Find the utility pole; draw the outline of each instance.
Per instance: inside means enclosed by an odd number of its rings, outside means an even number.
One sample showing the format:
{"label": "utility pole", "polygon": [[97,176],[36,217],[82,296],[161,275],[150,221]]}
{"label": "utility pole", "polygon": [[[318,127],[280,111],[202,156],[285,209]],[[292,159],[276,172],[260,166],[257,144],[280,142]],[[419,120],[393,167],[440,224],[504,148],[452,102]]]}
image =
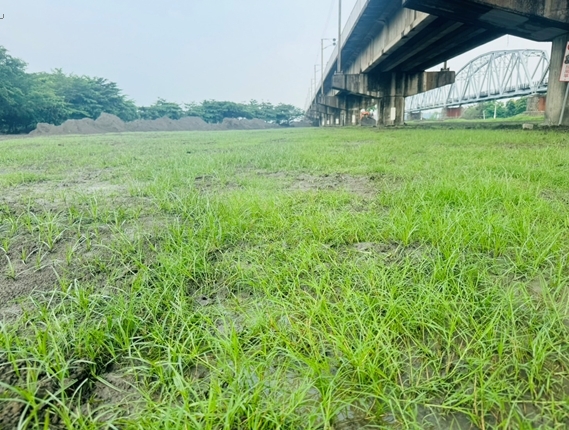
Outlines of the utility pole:
{"label": "utility pole", "polygon": [[321,39],[321,98],[323,101],[324,93],[324,40],[326,39]]}
{"label": "utility pole", "polygon": [[317,90],[317,81],[318,83],[317,75],[318,69],[317,71],[318,66],[316,63],[314,66],[314,83],[315,87],[314,94],[315,98],[317,94],[316,88]]}
{"label": "utility pole", "polygon": [[338,23],[338,53],[337,72],[338,74],[342,73],[342,0],[339,0]]}
{"label": "utility pole", "polygon": [[[336,39],[323,38],[322,40],[321,38],[321,96],[323,100],[324,94],[324,49],[329,47],[332,46],[336,45]],[[324,42],[326,41],[330,41],[331,40],[332,41],[332,45],[324,46]]]}
{"label": "utility pole", "polygon": [[[338,43],[337,70],[337,74],[342,74],[342,0],[339,0],[338,5]],[[339,119],[340,125],[343,126],[345,122],[345,114],[342,112],[340,112]]]}

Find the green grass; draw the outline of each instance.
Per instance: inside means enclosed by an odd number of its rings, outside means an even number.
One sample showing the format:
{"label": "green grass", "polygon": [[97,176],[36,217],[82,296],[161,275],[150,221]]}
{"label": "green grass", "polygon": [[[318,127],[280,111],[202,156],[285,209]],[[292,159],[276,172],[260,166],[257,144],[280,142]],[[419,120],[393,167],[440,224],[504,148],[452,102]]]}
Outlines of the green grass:
{"label": "green grass", "polygon": [[45,429],[282,429],[567,428],[569,412],[569,216],[569,135],[545,131],[329,129],[143,134],[25,139],[1,142],[0,163],[0,284],[13,288],[42,287],[32,295],[0,305],[0,428]]}

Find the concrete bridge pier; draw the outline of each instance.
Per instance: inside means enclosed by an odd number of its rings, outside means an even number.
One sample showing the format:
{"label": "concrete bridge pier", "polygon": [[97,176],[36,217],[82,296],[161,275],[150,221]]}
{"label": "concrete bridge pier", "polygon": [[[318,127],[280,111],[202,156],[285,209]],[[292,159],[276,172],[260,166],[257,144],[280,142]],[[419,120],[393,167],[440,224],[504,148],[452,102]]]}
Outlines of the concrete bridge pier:
{"label": "concrete bridge pier", "polygon": [[341,108],[339,99],[335,97],[325,96],[318,96],[315,108],[319,115],[319,125],[323,127],[336,125],[337,121],[335,120],[340,118],[340,110]]}
{"label": "concrete bridge pier", "polygon": [[[550,65],[545,117],[547,125],[558,125],[561,114],[566,89],[568,84],[559,80],[563,64],[565,60],[565,52],[568,39],[568,34],[556,37],[553,41],[550,61]],[[569,108],[566,107],[563,120],[561,125],[569,126]]]}
{"label": "concrete bridge pier", "polygon": [[380,111],[379,122],[380,123],[385,126],[396,126],[403,125],[404,123],[405,97],[398,95],[390,96],[384,97],[381,104],[382,108]]}
{"label": "concrete bridge pier", "polygon": [[360,113],[364,106],[363,100],[364,101],[363,97],[356,96],[352,95],[350,98],[350,102],[349,106],[348,115],[350,118],[350,125],[360,125]]}
{"label": "concrete bridge pier", "polygon": [[443,108],[442,113],[442,119],[457,119],[461,117],[464,111],[464,109],[460,106],[458,107],[447,107]]}
{"label": "concrete bridge pier", "polygon": [[385,94],[382,100],[382,108],[380,112],[380,122],[385,126],[398,126],[404,124],[405,98],[406,84],[405,74],[399,73],[391,73],[390,83],[384,87],[383,93]]}
{"label": "concrete bridge pier", "polygon": [[336,110],[335,112],[332,112],[325,115],[324,123],[323,126],[329,126],[327,127],[337,126],[340,124],[341,116],[340,110]]}
{"label": "concrete bridge pier", "polygon": [[[416,72],[412,73],[398,72],[388,72],[376,74],[337,74],[333,76],[332,87],[346,97],[346,109],[349,123],[355,125],[360,123],[360,112],[362,108],[366,109],[376,104],[378,105],[378,125],[389,126],[404,125],[405,97],[413,95],[453,83],[455,79],[455,72],[445,70],[437,72]],[[325,99],[338,99],[338,95],[334,97],[328,97]]]}
{"label": "concrete bridge pier", "polygon": [[409,120],[414,121],[418,121],[422,120],[422,112],[420,111],[418,112],[410,112],[409,115]]}
{"label": "concrete bridge pier", "polygon": [[338,125],[340,126],[344,126],[346,125],[347,117],[347,96],[343,95],[337,95],[336,97],[338,100],[339,109],[338,114]]}
{"label": "concrete bridge pier", "polygon": [[358,96],[349,94],[345,96],[345,109],[343,112],[345,117],[345,121],[343,125],[354,126],[359,125],[360,121],[360,112],[363,107],[363,97]]}

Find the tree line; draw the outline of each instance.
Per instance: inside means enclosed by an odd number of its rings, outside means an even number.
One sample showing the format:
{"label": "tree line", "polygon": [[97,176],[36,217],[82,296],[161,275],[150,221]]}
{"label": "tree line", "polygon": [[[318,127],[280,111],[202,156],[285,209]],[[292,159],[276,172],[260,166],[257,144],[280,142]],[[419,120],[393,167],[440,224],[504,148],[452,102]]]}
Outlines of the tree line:
{"label": "tree line", "polygon": [[245,104],[226,101],[205,100],[200,103],[179,104],[160,99],[150,106],[138,106],[124,94],[117,84],[103,78],[65,74],[60,68],[51,72],[31,73],[26,72],[27,64],[22,60],[11,56],[5,47],[0,46],[0,133],[26,133],[34,129],[38,123],[43,122],[58,125],[69,119],[96,118],[103,112],[116,115],[124,121],[132,121],[138,119],[155,119],[163,117],[179,119],[185,116],[197,116],[210,123],[219,123],[225,118],[255,118],[285,126],[303,116],[303,111],[293,105],[251,101]]}
{"label": "tree line", "polygon": [[505,103],[500,101],[496,101],[484,102],[467,108],[462,115],[462,118],[467,119],[472,119],[505,118],[513,117],[514,116],[525,113],[527,109],[527,97],[526,97],[515,100],[509,100]]}

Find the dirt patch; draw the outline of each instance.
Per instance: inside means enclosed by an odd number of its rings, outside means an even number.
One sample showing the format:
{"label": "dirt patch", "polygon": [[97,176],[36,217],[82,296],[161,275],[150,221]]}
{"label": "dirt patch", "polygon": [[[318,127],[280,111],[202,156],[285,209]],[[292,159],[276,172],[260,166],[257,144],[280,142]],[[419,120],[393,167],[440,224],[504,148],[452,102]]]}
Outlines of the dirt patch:
{"label": "dirt patch", "polygon": [[[145,198],[129,196],[125,186],[113,184],[102,180],[100,171],[72,173],[65,181],[51,181],[23,184],[5,189],[0,199],[0,319],[12,318],[10,310],[14,300],[36,293],[49,292],[60,285],[60,279],[86,281],[105,276],[101,271],[112,261],[112,253],[105,247],[120,237],[134,241],[140,240],[139,229],[134,229],[129,221],[131,216],[142,216],[136,208],[143,207]],[[117,231],[110,229],[105,218],[107,210],[119,206],[124,209],[124,220]],[[141,224],[147,232],[152,231],[154,226],[142,219]],[[128,209],[134,207],[131,214]]]}
{"label": "dirt patch", "polygon": [[[13,262],[12,265],[15,273],[12,277],[7,274],[8,269],[6,263],[2,269],[0,275],[0,279],[2,286],[0,289],[0,303],[4,304],[13,301],[13,300],[30,294],[35,291],[47,291],[54,288],[57,284],[58,278],[57,272],[58,260],[54,258],[37,270],[32,264],[31,267],[25,267],[21,261]],[[3,315],[6,311],[2,305],[0,305],[0,315]]]}
{"label": "dirt patch", "polygon": [[[53,393],[65,392],[71,398],[78,402],[82,411],[85,416],[90,415],[92,410],[98,409],[95,420],[102,423],[118,416],[132,416],[143,406],[144,400],[139,391],[134,377],[124,370],[114,370],[97,375],[97,371],[95,367],[80,361],[74,363],[70,362],[68,368],[62,369],[63,375],[50,375],[40,372],[37,376],[33,374],[39,370],[23,367],[15,369],[13,364],[5,360],[0,355],[0,382],[13,387],[27,388],[39,402],[46,402],[38,413],[42,423],[49,423],[49,429],[64,429],[68,428],[52,410],[53,406],[49,400]],[[0,388],[0,400],[4,396],[4,401],[0,402],[0,429],[10,430],[19,428],[19,422],[26,419],[28,412],[25,407],[25,403],[18,400],[19,396],[14,392]],[[37,378],[37,383],[30,382]]]}
{"label": "dirt patch", "polygon": [[28,135],[32,136],[75,135],[132,132],[190,131],[223,130],[246,130],[278,128],[280,126],[257,119],[233,119],[227,118],[218,124],[210,124],[197,117],[186,117],[176,120],[165,117],[153,120],[137,120],[130,122],[124,122],[115,115],[102,113],[97,120],[85,118],[78,120],[69,120],[58,126],[45,123],[39,123],[34,131]]}
{"label": "dirt patch", "polygon": [[[64,391],[70,397],[82,397],[85,391],[90,389],[89,381],[91,377],[90,369],[83,363],[71,364],[66,371],[66,378],[62,379],[52,377],[42,372],[37,377],[37,384],[29,384],[35,377],[31,374],[36,371],[23,366],[17,369],[10,363],[0,357],[0,382],[13,387],[27,387],[28,391],[39,401],[46,401],[56,392]],[[4,397],[4,401],[0,403],[0,429],[10,430],[22,428],[19,424],[21,420],[26,418],[27,409],[24,402],[18,400],[18,394],[0,388],[0,400]],[[46,428],[58,430],[67,428],[54,413],[50,413],[47,401],[39,412],[40,422],[50,425]]]}
{"label": "dirt patch", "polygon": [[7,323],[5,324],[11,323],[17,320],[23,313],[23,309],[20,305],[14,304],[13,305],[5,307],[0,308],[0,323]]}
{"label": "dirt patch", "polygon": [[197,190],[204,193],[213,192],[218,192],[224,190],[233,190],[241,188],[241,186],[235,182],[220,179],[215,176],[211,175],[205,175],[201,176],[194,177],[194,183]]}
{"label": "dirt patch", "polygon": [[194,182],[196,189],[202,193],[217,193],[226,190],[237,189],[240,187],[236,184],[228,181],[223,181],[214,176],[206,175],[204,176],[199,176],[195,178]]}
{"label": "dirt patch", "polygon": [[308,174],[301,174],[296,177],[289,188],[292,190],[306,191],[321,190],[343,190],[352,193],[368,197],[372,197],[377,194],[377,190],[373,183],[375,178],[363,176],[355,176],[344,174],[326,174],[317,176]]}
{"label": "dirt patch", "polygon": [[291,191],[344,191],[367,198],[372,198],[376,196],[387,180],[395,182],[397,178],[388,178],[381,175],[365,175],[359,176],[341,173],[337,173],[316,175],[307,173],[269,172],[259,170],[254,173],[259,176],[276,180],[281,183],[282,188]]}
{"label": "dirt patch", "polygon": [[98,416],[98,421],[103,422],[109,421],[113,416],[116,417],[116,412],[119,408],[122,416],[132,416],[143,404],[143,398],[137,388],[134,376],[120,371],[115,371],[104,374],[97,378],[93,386],[89,401],[85,403],[84,408],[88,405],[92,408],[103,407],[112,407],[113,411],[112,415],[103,413]]}
{"label": "dirt patch", "polygon": [[382,261],[386,264],[399,264],[407,260],[418,262],[422,261],[427,258],[432,258],[436,256],[436,250],[425,245],[415,244],[406,245],[394,243],[360,242],[342,246],[339,249],[340,256],[349,259],[372,259]]}

